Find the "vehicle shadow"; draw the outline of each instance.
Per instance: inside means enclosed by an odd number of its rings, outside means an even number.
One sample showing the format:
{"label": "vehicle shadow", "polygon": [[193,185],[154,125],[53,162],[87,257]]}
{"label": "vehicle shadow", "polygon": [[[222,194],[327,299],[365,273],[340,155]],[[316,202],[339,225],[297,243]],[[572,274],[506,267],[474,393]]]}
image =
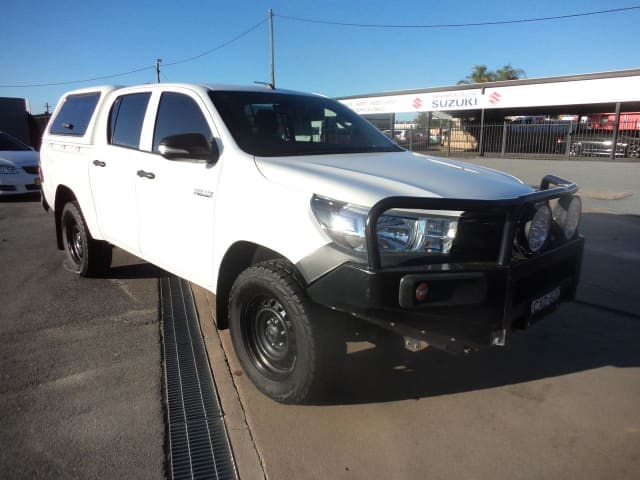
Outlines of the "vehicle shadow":
{"label": "vehicle shadow", "polygon": [[541,323],[523,332],[514,332],[509,345],[463,355],[453,355],[431,348],[418,352],[409,352],[403,348],[400,339],[389,337],[368,349],[347,353],[327,393],[318,403],[322,405],[341,405],[373,403],[432,397],[504,386],[575,373],[607,366],[623,367],[640,367],[640,350],[637,345],[640,338],[640,324],[638,317],[607,312],[578,303],[564,306]]}
{"label": "vehicle shadow", "polygon": [[123,280],[128,279],[136,279],[161,278],[169,275],[166,271],[154,265],[143,260],[136,256],[114,246],[111,267],[101,274],[102,278],[115,280],[119,279]]}
{"label": "vehicle shadow", "polygon": [[138,263],[126,265],[113,266],[100,277],[108,279],[136,279],[161,278],[168,275],[167,272],[154,265],[147,263]]}

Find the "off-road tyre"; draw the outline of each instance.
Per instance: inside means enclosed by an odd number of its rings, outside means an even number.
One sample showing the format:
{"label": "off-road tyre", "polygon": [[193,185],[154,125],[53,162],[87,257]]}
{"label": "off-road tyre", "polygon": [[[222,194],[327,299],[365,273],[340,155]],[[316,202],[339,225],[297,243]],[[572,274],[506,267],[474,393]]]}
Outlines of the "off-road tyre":
{"label": "off-road tyre", "polygon": [[257,388],[267,396],[281,403],[308,403],[320,397],[328,383],[332,370],[346,346],[332,330],[332,319],[309,300],[303,286],[303,282],[294,267],[286,260],[274,260],[253,265],[242,272],[234,282],[229,299],[229,326],[233,346],[241,366]]}
{"label": "off-road tyre", "polygon": [[63,245],[65,253],[65,264],[71,271],[83,277],[89,277],[101,275],[110,267],[112,258],[112,246],[106,242],[95,240],[91,237],[77,202],[69,202],[64,205],[61,217],[61,226]]}

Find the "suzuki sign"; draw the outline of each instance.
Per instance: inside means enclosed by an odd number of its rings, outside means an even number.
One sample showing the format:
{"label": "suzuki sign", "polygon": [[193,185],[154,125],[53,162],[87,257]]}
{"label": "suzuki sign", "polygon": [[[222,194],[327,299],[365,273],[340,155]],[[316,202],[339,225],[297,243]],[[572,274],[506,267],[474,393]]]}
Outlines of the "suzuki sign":
{"label": "suzuki sign", "polygon": [[473,110],[505,108],[518,108],[624,102],[640,101],[640,75],[635,75],[614,77],[574,80],[539,80],[525,81],[526,83],[507,86],[465,89],[458,87],[444,88],[440,91],[420,93],[382,95],[378,96],[342,99],[340,101],[356,112],[362,114]]}

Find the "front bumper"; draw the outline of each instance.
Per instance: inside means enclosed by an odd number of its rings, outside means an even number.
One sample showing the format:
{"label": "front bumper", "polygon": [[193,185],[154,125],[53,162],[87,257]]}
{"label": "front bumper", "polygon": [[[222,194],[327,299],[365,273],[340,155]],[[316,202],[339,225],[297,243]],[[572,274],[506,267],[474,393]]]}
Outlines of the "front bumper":
{"label": "front bumper", "polygon": [[[440,264],[409,268],[389,268],[372,272],[364,265],[352,263],[343,264],[317,281],[307,289],[312,300],[338,310],[349,313],[402,335],[425,340],[428,344],[453,352],[459,352],[503,344],[506,333],[515,328],[523,328],[554,309],[561,302],[573,300],[579,279],[584,243],[581,237],[539,256],[504,267],[491,263]],[[429,292],[425,301],[417,302],[415,295],[417,285],[428,284]]]}
{"label": "front bumper", "polygon": [[[369,211],[366,230],[368,263],[356,260],[345,262],[310,284],[307,290],[314,301],[339,311],[345,312],[406,336],[424,340],[432,346],[454,352],[460,352],[496,345],[504,345],[507,334],[512,328],[523,328],[552,310],[561,302],[573,300],[579,280],[585,239],[579,236],[567,241],[555,241],[544,252],[533,255],[518,254],[514,247],[523,228],[527,213],[533,205],[573,195],[577,190],[577,185],[549,175],[542,180],[540,190],[517,198],[488,201],[480,200],[392,197],[381,200]],[[495,258],[476,262],[473,257],[443,263],[442,259],[432,263],[389,265],[383,262],[377,237],[377,223],[381,215],[392,208],[433,209],[472,212],[500,212],[505,220],[493,235],[499,239]],[[428,293],[423,300],[415,293],[418,286],[426,287]],[[479,238],[484,241],[492,236],[486,231]],[[548,188],[552,184],[559,187]]]}
{"label": "front bumper", "polygon": [[39,192],[41,188],[39,176],[25,173],[18,173],[16,174],[4,174],[0,175],[0,195],[15,195]]}

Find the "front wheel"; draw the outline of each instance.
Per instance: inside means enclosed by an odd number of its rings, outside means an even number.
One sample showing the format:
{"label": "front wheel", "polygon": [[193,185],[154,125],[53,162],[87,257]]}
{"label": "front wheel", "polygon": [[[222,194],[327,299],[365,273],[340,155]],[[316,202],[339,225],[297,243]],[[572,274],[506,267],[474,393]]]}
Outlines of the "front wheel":
{"label": "front wheel", "polygon": [[229,302],[229,326],[234,349],[243,368],[258,389],[271,398],[282,403],[303,403],[309,401],[317,394],[327,378],[327,367],[337,360],[337,349],[339,340],[332,333],[328,322],[321,329],[319,324],[314,306],[307,297],[301,281],[292,265],[281,259],[251,266],[240,274],[233,285]]}
{"label": "front wheel", "polygon": [[69,202],[64,206],[61,217],[62,238],[68,267],[75,273],[81,276],[94,276],[103,272],[110,266],[112,258],[112,247],[106,242],[95,240],[91,237],[77,202]]}

